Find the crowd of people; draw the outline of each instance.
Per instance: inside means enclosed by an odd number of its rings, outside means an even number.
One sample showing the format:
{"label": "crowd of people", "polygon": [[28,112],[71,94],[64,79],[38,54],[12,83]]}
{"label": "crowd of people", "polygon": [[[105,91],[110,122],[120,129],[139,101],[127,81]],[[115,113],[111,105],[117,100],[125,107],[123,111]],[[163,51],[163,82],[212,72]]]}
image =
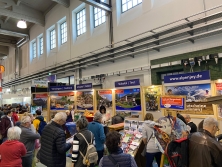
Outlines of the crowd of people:
{"label": "crowd of people", "polygon": [[[66,155],[69,150],[72,150],[71,158],[73,167],[94,167],[96,164],[100,167],[112,167],[117,165],[127,167],[138,167],[134,159],[131,155],[123,153],[121,148],[122,142],[121,134],[116,131],[110,131],[105,135],[103,123],[103,117],[104,111],[98,112],[95,113],[93,122],[88,123],[87,119],[83,116],[79,118],[76,122],[77,133],[74,135],[73,140],[66,140],[66,130],[63,125],[67,122],[72,121],[71,111],[63,112],[59,112],[54,115],[52,120],[48,124],[44,124],[45,120],[42,114],[38,109],[34,118],[31,113],[27,112],[23,114],[22,118],[15,120],[13,113],[16,114],[16,110],[11,108],[4,111],[4,114],[1,118],[0,127],[1,133],[0,158],[0,167],[6,167],[10,166],[17,167],[35,167],[37,162],[39,161],[47,167],[66,167]],[[205,167],[219,167],[222,163],[222,147],[215,135],[219,129],[217,120],[211,117],[209,117],[200,122],[198,127],[192,122],[189,115],[183,116],[179,114],[176,116],[183,121],[188,127],[185,133],[182,133],[183,137],[190,134],[189,151],[189,166],[194,167],[198,166]],[[145,145],[146,159],[146,167],[152,167],[154,159],[160,167],[161,154],[162,154],[156,144],[153,126],[155,124],[153,114],[147,113],[145,117],[142,133],[142,138]],[[108,149],[109,155],[104,156],[104,146]]]}

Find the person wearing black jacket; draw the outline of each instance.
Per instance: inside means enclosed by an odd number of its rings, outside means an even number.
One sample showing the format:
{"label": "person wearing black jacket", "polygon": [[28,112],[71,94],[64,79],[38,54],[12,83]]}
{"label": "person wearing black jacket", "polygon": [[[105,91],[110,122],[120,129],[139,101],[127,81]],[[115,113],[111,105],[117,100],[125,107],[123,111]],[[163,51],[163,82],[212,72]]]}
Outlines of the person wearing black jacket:
{"label": "person wearing black jacket", "polygon": [[67,117],[66,113],[60,112],[55,115],[55,116],[52,122],[44,127],[41,138],[41,147],[37,155],[37,157],[40,161],[43,164],[48,167],[66,167],[66,153],[71,147],[73,142],[67,143],[66,144],[66,140],[65,133],[62,127],[66,122]]}
{"label": "person wearing black jacket", "polygon": [[191,120],[191,119],[190,115],[186,115],[185,118],[187,125],[190,126],[191,129],[190,132],[191,133],[197,132],[197,127]]}

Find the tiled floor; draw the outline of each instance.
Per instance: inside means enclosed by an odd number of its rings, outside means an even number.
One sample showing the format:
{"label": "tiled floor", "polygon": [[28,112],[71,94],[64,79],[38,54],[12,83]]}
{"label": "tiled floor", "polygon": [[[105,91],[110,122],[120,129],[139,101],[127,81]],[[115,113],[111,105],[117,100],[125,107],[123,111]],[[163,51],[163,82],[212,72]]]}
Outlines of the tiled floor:
{"label": "tiled floor", "polygon": [[[72,167],[72,163],[70,158],[67,158],[66,165],[66,167]],[[37,162],[37,167],[46,167],[46,166],[42,164],[39,162],[38,164]]]}

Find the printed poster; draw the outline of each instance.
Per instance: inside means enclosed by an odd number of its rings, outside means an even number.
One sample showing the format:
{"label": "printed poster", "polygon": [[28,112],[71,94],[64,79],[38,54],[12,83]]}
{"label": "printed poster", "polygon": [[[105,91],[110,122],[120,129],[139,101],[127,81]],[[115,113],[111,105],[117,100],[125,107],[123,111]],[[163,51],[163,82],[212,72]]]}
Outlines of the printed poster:
{"label": "printed poster", "polygon": [[196,84],[194,85],[173,86],[166,86],[165,89],[165,94],[168,95],[185,95],[186,97],[186,108],[185,113],[188,114],[208,115],[213,115],[213,109],[212,104],[208,104],[206,99],[207,97],[211,97],[211,88],[210,84]]}
{"label": "printed poster", "polygon": [[97,92],[96,90],[97,105],[97,110],[99,110],[101,106],[104,106],[109,113],[112,113],[112,90],[98,90]]}
{"label": "printed poster", "polygon": [[158,111],[159,109],[159,105],[161,93],[161,88],[158,86],[153,86],[146,88],[144,92],[145,97],[146,111],[153,112]]}
{"label": "printed poster", "polygon": [[33,99],[32,106],[42,106],[42,109],[47,109],[47,102],[48,94],[46,93],[42,93],[44,94],[33,94]]}
{"label": "printed poster", "polygon": [[77,109],[80,110],[87,110],[85,109],[89,110],[93,110],[93,91],[86,91],[80,92],[81,91],[77,92]]}
{"label": "printed poster", "polygon": [[133,89],[119,89],[115,91],[116,108],[117,112],[119,110],[126,110],[141,111],[141,103],[140,92],[140,88],[135,88]]}
{"label": "printed poster", "polygon": [[74,92],[65,92],[63,93],[51,93],[50,96],[50,109],[53,110],[68,110],[68,107],[71,106],[73,107],[74,105]]}
{"label": "printed poster", "polygon": [[[217,96],[222,95],[222,83],[216,83],[216,94]],[[217,107],[218,105],[218,117],[222,118],[222,104],[218,104]]]}

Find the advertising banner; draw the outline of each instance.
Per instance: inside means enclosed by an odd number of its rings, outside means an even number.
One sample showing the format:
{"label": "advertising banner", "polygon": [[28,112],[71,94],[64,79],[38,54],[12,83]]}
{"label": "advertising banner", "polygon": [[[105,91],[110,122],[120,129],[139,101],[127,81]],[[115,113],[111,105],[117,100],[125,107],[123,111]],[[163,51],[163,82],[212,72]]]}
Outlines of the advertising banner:
{"label": "advertising banner", "polygon": [[135,88],[133,89],[119,89],[115,91],[116,108],[117,112],[119,110],[128,110],[141,111],[141,101],[140,92],[140,88]]}
{"label": "advertising banner", "polygon": [[71,104],[72,108],[74,105],[74,92],[66,92],[64,93],[54,93],[50,94],[50,109],[53,110],[68,110],[68,108]]}
{"label": "advertising banner", "polygon": [[185,97],[173,96],[163,96],[161,97],[160,98],[160,108],[179,110],[185,110],[186,106],[185,99]]}
{"label": "advertising banner", "polygon": [[40,80],[32,80],[32,87],[43,88],[47,88],[48,86],[48,81]]}
{"label": "advertising banner", "polygon": [[46,77],[48,82],[56,82],[56,75],[50,75]]}
{"label": "advertising banner", "polygon": [[203,71],[199,72],[196,72],[181,74],[174,75],[164,76],[164,84],[174,83],[183,82],[190,82],[199,81],[203,81],[203,80],[211,82],[210,81],[210,72],[208,71]]}
{"label": "advertising banner", "polygon": [[186,97],[186,113],[189,114],[208,115],[213,115],[213,108],[211,104],[205,103],[207,102],[206,98],[209,97],[211,97],[211,85],[209,84],[198,84],[194,85],[190,85],[174,86],[166,86],[165,89],[165,94],[168,95],[185,95]]}
{"label": "advertising banner", "polygon": [[82,84],[76,85],[76,90],[90,89],[92,89],[92,83],[88,83],[86,84]]}
{"label": "advertising banner", "polygon": [[133,80],[129,80],[119,81],[115,82],[115,87],[120,87],[135,86],[139,86],[140,84],[140,80],[138,79],[131,79]]}
{"label": "advertising banner", "polygon": [[47,102],[48,94],[46,93],[42,93],[44,94],[32,94],[33,98],[32,106],[42,106],[43,109],[47,109]]}
{"label": "advertising banner", "polygon": [[77,109],[80,110],[87,110],[85,109],[89,110],[93,110],[93,91],[84,91],[82,92],[77,92]]}
{"label": "advertising banner", "polygon": [[158,86],[151,86],[144,89],[145,102],[146,106],[146,111],[149,111],[154,112],[159,110],[159,101],[160,103],[159,99],[161,95],[161,88]]}
{"label": "advertising banner", "polygon": [[69,85],[67,86],[51,86],[49,90],[51,91],[49,92],[54,92],[67,91],[74,91],[74,85]]}
{"label": "advertising banner", "polygon": [[[222,83],[215,83],[216,85],[216,95],[218,96],[222,95]],[[222,118],[222,104],[218,104],[217,106],[218,110],[218,117]]]}

